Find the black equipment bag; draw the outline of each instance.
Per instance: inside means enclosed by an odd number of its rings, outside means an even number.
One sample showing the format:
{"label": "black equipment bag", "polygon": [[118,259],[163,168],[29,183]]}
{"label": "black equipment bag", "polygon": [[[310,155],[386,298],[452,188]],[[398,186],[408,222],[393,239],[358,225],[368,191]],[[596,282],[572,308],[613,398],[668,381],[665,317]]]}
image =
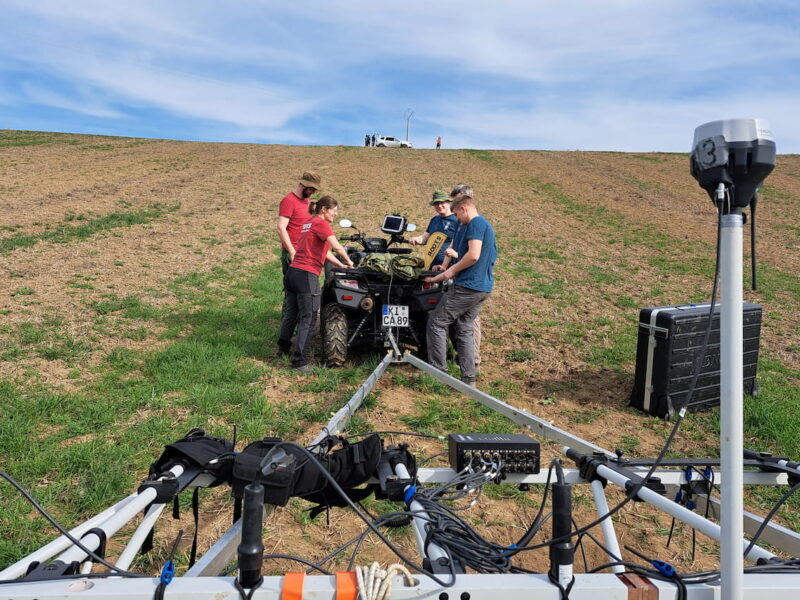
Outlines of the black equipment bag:
{"label": "black equipment bag", "polygon": [[233,443],[227,440],[207,435],[203,429],[196,428],[191,430],[184,438],[166,446],[161,456],[150,466],[148,479],[157,477],[177,464],[184,464],[187,470],[198,467],[203,471],[212,475],[215,480],[207,487],[213,487],[229,481],[233,460]]}
{"label": "black equipment bag", "polygon": [[[265,488],[265,503],[284,507],[292,496],[297,496],[321,505],[312,510],[312,517],[328,506],[347,506],[347,501],[332,487],[316,462],[312,461],[302,449],[288,445],[281,446],[283,450],[294,458],[292,464],[272,471],[265,475],[261,474],[261,463],[265,456],[280,442],[280,438],[269,437],[246,446],[236,457],[233,466],[231,487],[234,498],[242,498],[245,486],[254,481],[259,481]],[[317,457],[318,461],[352,500],[361,499],[372,493],[372,489],[354,490],[375,475],[382,451],[382,440],[375,434],[353,445],[342,439],[342,448]]]}
{"label": "black equipment bag", "polygon": [[[642,308],[639,317],[635,381],[630,400],[630,405],[643,411],[664,418],[671,416],[685,406],[694,371],[694,364],[699,358],[705,335],[711,305],[707,303]],[[720,404],[720,308],[718,303],[714,308],[708,345],[692,399],[688,404],[688,410],[707,408]],[[743,381],[745,394],[753,395],[757,388],[756,380],[762,311],[761,305],[744,302],[743,307]]]}

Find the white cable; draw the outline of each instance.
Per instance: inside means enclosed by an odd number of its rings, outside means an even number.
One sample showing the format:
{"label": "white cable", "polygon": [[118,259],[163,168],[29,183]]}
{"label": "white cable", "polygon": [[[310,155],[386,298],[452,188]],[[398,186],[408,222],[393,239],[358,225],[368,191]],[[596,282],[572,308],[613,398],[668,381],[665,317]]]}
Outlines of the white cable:
{"label": "white cable", "polygon": [[381,569],[379,563],[373,562],[370,567],[362,566],[356,566],[356,571],[358,587],[358,596],[359,600],[385,600],[390,597],[392,588],[392,578],[401,573],[405,575],[407,585],[412,586],[415,584],[414,578],[404,565],[397,563],[390,565],[387,570]]}

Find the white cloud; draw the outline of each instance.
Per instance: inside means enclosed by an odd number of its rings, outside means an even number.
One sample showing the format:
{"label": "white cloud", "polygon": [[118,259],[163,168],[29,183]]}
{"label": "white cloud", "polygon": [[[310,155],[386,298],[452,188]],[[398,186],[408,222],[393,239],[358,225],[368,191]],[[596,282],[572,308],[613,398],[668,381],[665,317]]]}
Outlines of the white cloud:
{"label": "white cloud", "polygon": [[[729,99],[724,102],[688,100],[681,102],[640,101],[624,103],[612,98],[598,99],[584,105],[568,107],[553,103],[536,110],[486,112],[483,106],[465,102],[452,107],[451,111],[436,122],[439,128],[447,131],[447,147],[476,147],[519,149],[544,148],[556,150],[577,150],[658,151],[686,152],[690,150],[695,127],[709,121],[718,119],[758,117],[765,118],[775,132],[778,152],[796,152],[800,145],[800,125],[792,116],[797,97],[791,96],[761,98],[755,95]],[[482,146],[484,140],[496,140]]]}
{"label": "white cloud", "polygon": [[70,96],[56,92],[40,85],[29,83],[23,83],[22,88],[26,101],[38,104],[103,118],[123,118],[125,114],[97,101],[91,93],[81,93]]}
{"label": "white cloud", "polygon": [[[149,110],[167,112],[182,120],[197,119],[220,130],[230,127],[231,139],[244,139],[253,132],[282,141],[337,143],[348,128],[376,130],[388,123],[399,123],[402,109],[414,107],[416,131],[423,135],[445,127],[451,141],[482,147],[615,148],[644,144],[644,149],[675,149],[687,122],[733,114],[760,114],[790,132],[792,143],[799,139],[786,99],[796,95],[800,84],[800,50],[794,25],[799,9],[787,0],[762,4],[737,0],[631,2],[627,0],[506,0],[494,3],[477,0],[447,0],[380,3],[364,0],[298,0],[284,5],[261,0],[242,0],[222,6],[210,0],[139,1],[125,4],[96,0],[57,1],[0,0],[8,25],[0,44],[0,73],[34,74],[20,91],[50,106],[110,119],[126,114],[128,124]],[[13,99],[14,85],[6,87],[6,104],[20,104],[21,96]],[[643,127],[653,142],[640,140]]]}

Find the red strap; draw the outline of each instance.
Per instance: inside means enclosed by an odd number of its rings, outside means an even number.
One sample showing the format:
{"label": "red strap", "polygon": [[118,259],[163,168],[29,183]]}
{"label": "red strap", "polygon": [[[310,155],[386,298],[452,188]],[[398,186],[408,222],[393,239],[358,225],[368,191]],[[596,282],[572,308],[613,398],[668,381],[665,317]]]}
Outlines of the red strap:
{"label": "red strap", "polygon": [[357,578],[355,572],[336,572],[336,600],[356,600],[357,596]]}
{"label": "red strap", "polygon": [[303,588],[305,576],[305,572],[287,572],[284,577],[283,586],[281,594],[281,600],[302,600],[303,592]]}

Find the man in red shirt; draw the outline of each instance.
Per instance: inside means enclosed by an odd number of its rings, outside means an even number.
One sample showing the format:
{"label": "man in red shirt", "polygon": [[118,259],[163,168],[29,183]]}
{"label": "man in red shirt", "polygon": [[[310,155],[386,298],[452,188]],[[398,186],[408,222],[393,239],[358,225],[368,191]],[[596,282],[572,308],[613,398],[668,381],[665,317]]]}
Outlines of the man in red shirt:
{"label": "man in red shirt", "polygon": [[294,258],[302,225],[310,219],[309,207],[309,198],[321,188],[321,176],[311,172],[304,172],[295,190],[286,195],[280,202],[277,228],[282,250],[281,255],[282,271],[285,277],[289,265]]}

